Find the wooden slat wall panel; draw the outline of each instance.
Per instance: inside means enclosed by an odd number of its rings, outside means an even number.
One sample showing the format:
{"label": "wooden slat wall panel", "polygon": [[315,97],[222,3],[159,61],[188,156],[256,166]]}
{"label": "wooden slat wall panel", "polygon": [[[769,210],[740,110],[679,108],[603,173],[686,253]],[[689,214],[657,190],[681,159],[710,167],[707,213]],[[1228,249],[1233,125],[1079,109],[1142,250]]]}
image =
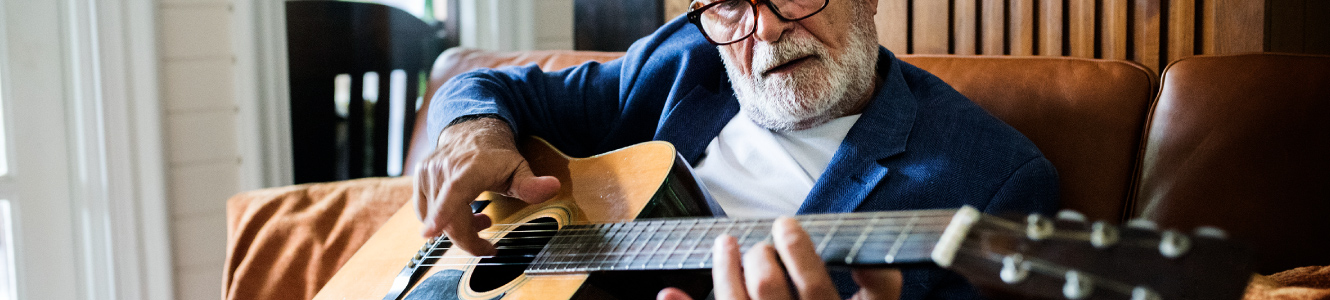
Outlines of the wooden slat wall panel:
{"label": "wooden slat wall panel", "polygon": [[879,0],[877,11],[875,18],[879,42],[888,49],[896,53],[910,53],[908,48],[909,42],[909,0]]}
{"label": "wooden slat wall panel", "polygon": [[953,4],[953,36],[954,54],[969,55],[977,54],[978,48],[979,25],[978,20],[978,0],[955,0]]}
{"label": "wooden slat wall panel", "polygon": [[1127,44],[1129,38],[1128,25],[1128,0],[1102,0],[1100,37],[1101,43],[1100,58],[1123,60],[1128,59]]}
{"label": "wooden slat wall panel", "polygon": [[949,26],[949,5],[948,1],[930,0],[914,1],[914,21],[911,25],[913,33],[913,53],[926,54],[950,54],[949,42],[952,38]]}
{"label": "wooden slat wall panel", "polygon": [[1161,0],[1136,0],[1134,4],[1133,36],[1134,52],[1133,60],[1155,70],[1161,70],[1160,65],[1161,13]]}
{"label": "wooden slat wall panel", "polygon": [[1064,35],[1063,20],[1066,17],[1062,0],[1043,0],[1039,2],[1039,54],[1047,56],[1063,56],[1063,47]]}
{"label": "wooden slat wall panel", "polygon": [[1015,55],[1033,55],[1036,47],[1035,42],[1035,0],[1009,0],[1009,16],[1008,21],[1009,41],[1008,54]]}
{"label": "wooden slat wall panel", "polygon": [[[1132,60],[1158,72],[1171,61],[1199,54],[1217,54],[1251,52],[1280,47],[1291,49],[1301,47],[1300,28],[1281,30],[1279,26],[1295,27],[1292,21],[1266,23],[1266,18],[1282,13],[1289,15],[1314,0],[879,0],[877,30],[882,43],[897,53],[938,54],[1039,55]],[[1282,36],[1265,36],[1277,30]]]}
{"label": "wooden slat wall panel", "polygon": [[[982,0],[982,7],[980,11],[981,15],[981,53],[985,55],[1004,55],[1006,46],[1005,27],[1005,0]],[[931,0],[921,0],[924,1],[933,1]]]}
{"label": "wooden slat wall panel", "polygon": [[1206,19],[1203,41],[1205,54],[1224,54],[1254,52],[1264,51],[1264,31],[1262,26],[1252,26],[1252,24],[1262,24],[1265,20],[1266,7],[1264,1],[1238,0],[1212,0],[1205,3]]}
{"label": "wooden slat wall panel", "polygon": [[1070,0],[1067,2],[1068,8],[1068,33],[1070,52],[1070,56],[1079,57],[1091,58],[1095,57],[1095,0]]}

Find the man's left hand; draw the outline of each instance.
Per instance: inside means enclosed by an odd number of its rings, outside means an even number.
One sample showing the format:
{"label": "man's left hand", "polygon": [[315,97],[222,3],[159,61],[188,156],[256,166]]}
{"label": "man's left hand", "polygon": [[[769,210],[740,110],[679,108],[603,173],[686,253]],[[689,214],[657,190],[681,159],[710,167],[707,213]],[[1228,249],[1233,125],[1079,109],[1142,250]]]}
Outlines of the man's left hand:
{"label": "man's left hand", "polygon": [[[763,242],[753,246],[740,258],[739,246],[733,237],[725,235],[717,238],[713,250],[713,277],[715,298],[719,300],[743,300],[754,299],[773,300],[796,299],[835,299],[839,297],[825,266],[809,237],[793,218],[784,217],[776,220],[772,228],[774,245]],[[894,300],[899,298],[902,284],[901,272],[895,269],[854,269],[853,278],[861,288],[851,299],[868,300]],[[692,300],[689,296],[677,288],[667,288],[658,293],[658,300]],[[794,284],[797,295],[792,295],[787,282]]]}

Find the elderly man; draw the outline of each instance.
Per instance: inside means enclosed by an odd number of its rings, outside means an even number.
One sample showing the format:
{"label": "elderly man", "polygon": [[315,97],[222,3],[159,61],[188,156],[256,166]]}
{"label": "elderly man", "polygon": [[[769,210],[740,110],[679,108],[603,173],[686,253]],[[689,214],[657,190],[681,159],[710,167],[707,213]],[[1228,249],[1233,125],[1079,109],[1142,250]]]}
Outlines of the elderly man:
{"label": "elderly man", "polygon": [[[592,63],[550,73],[533,66],[474,72],[456,77],[439,90],[429,112],[430,134],[437,133],[438,147],[418,171],[416,203],[426,237],[446,233],[460,247],[474,254],[493,253],[493,247],[475,234],[491,222],[485,215],[472,215],[467,204],[483,191],[498,191],[534,203],[550,199],[561,185],[554,177],[534,177],[515,147],[515,135],[538,135],[572,155],[591,155],[649,140],[671,141],[728,215],[746,217],[853,211],[952,208],[967,204],[988,212],[1051,212],[1057,207],[1056,171],[1031,142],[928,73],[903,62],[876,43],[873,17],[878,0],[697,0],[686,18],[677,18],[633,45],[623,58],[602,64]],[[829,273],[814,252],[806,234],[791,220],[777,221],[772,245],[753,246],[743,257],[731,236],[716,239],[713,274],[717,299],[820,299],[853,296],[879,299],[976,298],[975,290],[956,274],[933,267]],[[658,296],[669,299],[687,298],[678,290],[666,289]]]}

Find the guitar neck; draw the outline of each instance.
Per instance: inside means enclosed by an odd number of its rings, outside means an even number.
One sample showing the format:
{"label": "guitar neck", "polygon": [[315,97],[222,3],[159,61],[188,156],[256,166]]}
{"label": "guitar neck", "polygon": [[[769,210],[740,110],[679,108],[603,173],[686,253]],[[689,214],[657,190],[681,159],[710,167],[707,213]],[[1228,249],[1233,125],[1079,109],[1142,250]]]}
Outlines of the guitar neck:
{"label": "guitar neck", "polygon": [[[773,219],[742,219],[689,218],[565,226],[536,257],[528,274],[603,271],[708,269],[712,267],[712,246],[716,238],[723,234],[735,237],[742,252],[763,241],[770,241]],[[932,263],[935,250],[942,244],[952,253],[964,232],[954,238],[948,229],[959,214],[970,220],[958,223],[971,224],[979,214],[971,208],[958,209],[807,215],[795,217],[809,235],[823,261],[831,265],[866,265]],[[945,240],[957,240],[949,244]]]}

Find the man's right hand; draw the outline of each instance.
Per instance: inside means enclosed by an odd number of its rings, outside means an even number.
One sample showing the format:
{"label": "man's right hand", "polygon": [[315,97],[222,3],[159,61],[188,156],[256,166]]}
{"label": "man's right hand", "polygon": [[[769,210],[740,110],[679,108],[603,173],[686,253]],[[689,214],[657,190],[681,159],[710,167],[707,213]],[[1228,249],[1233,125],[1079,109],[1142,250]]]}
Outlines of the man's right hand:
{"label": "man's right hand", "polygon": [[527,162],[518,151],[512,130],[504,121],[493,118],[480,118],[447,126],[440,134],[438,146],[417,168],[413,200],[419,217],[423,223],[421,234],[425,237],[434,237],[445,232],[456,246],[474,255],[491,255],[495,252],[494,246],[479,237],[478,232],[490,226],[491,220],[484,214],[472,214],[470,205],[483,191],[494,191],[532,203],[546,202],[557,193],[561,183],[552,176],[534,176]]}

